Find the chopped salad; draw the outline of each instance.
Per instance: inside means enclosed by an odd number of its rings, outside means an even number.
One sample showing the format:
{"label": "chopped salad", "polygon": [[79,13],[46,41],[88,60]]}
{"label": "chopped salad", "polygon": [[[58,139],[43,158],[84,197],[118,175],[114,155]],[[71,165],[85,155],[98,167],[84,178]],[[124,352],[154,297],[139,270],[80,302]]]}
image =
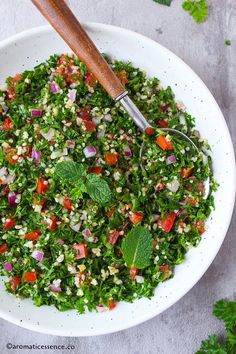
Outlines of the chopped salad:
{"label": "chopped salad", "polygon": [[[194,127],[194,118],[187,113],[181,103],[176,102],[171,87],[161,88],[158,78],[148,78],[144,72],[128,63],[107,59],[118,77],[139,109],[156,129],[155,134],[151,136],[141,133],[120,105],[112,100],[81,61],[75,55],[52,55],[46,62],[6,80],[7,88],[0,91],[0,274],[7,277],[5,284],[7,291],[21,298],[31,298],[36,306],[53,304],[60,310],[76,309],[80,313],[95,310],[114,309],[119,301],[131,302],[142,297],[151,297],[158,284],[174,276],[174,267],[184,261],[187,250],[198,245],[206,228],[206,221],[215,205],[212,193],[204,200],[204,180],[210,176],[212,192],[216,188],[211,169],[211,159],[205,157],[180,137],[164,132],[158,128],[171,127],[186,133],[200,149],[204,146],[209,149],[208,144]],[[140,149],[144,144],[145,148],[140,158]]]}

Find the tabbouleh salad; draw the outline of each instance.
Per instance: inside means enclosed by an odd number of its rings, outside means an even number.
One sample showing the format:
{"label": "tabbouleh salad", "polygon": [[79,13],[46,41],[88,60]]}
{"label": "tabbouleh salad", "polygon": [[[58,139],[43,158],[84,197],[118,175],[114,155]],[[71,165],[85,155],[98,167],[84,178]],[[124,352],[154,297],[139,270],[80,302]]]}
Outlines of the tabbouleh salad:
{"label": "tabbouleh salad", "polygon": [[[122,300],[130,302],[142,297],[151,297],[159,283],[173,277],[175,265],[182,263],[189,248],[198,245],[206,228],[205,222],[214,206],[213,195],[204,200],[204,180],[210,175],[212,191],[216,188],[210,167],[210,156],[206,165],[202,153],[197,154],[186,141],[158,130],[164,127],[173,127],[187,134],[199,148],[209,146],[194,128],[194,120],[175,99],[171,87],[162,88],[157,78],[147,78],[145,73],[128,63],[108,59],[114,71],[128,91],[130,96],[151,124],[158,128],[152,137],[140,132],[120,105],[112,100],[81,61],[75,55],[52,55],[48,60],[31,70],[6,79],[7,88],[0,93],[0,274],[9,278],[5,283],[7,291],[21,298],[32,298],[36,306],[53,304],[60,310],[76,309],[80,313],[93,310],[112,309]],[[140,148],[145,141],[145,155],[140,159]]]}

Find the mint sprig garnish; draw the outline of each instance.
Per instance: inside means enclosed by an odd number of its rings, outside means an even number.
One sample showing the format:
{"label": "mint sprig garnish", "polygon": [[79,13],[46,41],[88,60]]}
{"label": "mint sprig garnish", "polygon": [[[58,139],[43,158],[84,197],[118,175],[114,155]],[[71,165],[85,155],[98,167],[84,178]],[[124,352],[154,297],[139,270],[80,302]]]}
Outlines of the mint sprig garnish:
{"label": "mint sprig garnish", "polygon": [[131,268],[135,268],[142,269],[146,267],[150,264],[150,260],[152,251],[152,236],[148,229],[142,226],[138,225],[131,230],[124,239],[122,243],[122,249],[123,257],[126,263],[127,267]]}
{"label": "mint sprig garnish", "polygon": [[109,186],[107,182],[101,177],[97,175],[87,173],[85,167],[81,164],[77,163],[73,161],[64,161],[57,164],[55,170],[56,175],[61,181],[65,183],[69,183],[73,185],[73,192],[79,191],[77,195],[81,197],[84,192],[89,194],[90,198],[95,201],[103,205],[107,203],[111,200],[111,196],[112,194]]}
{"label": "mint sprig garnish", "polygon": [[170,6],[172,1],[173,0],[153,0],[156,2],[163,5]]}

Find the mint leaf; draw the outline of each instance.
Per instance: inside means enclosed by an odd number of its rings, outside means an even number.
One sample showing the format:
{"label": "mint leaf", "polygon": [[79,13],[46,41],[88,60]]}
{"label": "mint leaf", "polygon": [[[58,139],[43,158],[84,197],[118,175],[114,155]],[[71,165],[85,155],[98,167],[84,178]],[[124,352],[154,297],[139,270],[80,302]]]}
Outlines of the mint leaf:
{"label": "mint leaf", "polygon": [[93,200],[100,203],[100,204],[104,204],[108,203],[111,199],[111,191],[109,186],[107,182],[96,174],[88,174],[86,184],[87,192]]}
{"label": "mint leaf", "polygon": [[73,161],[64,161],[57,164],[55,170],[55,174],[61,179],[65,182],[72,183],[77,183],[86,173],[84,166]]}
{"label": "mint leaf", "polygon": [[138,225],[131,230],[123,241],[122,244],[122,249],[123,257],[126,263],[127,267],[131,268],[135,268],[142,269],[146,267],[150,264],[150,259],[152,251],[152,236],[150,232],[144,227]]}
{"label": "mint leaf", "polygon": [[182,8],[186,11],[189,12],[190,16],[192,16],[197,23],[201,23],[205,21],[208,16],[209,10],[207,3],[207,0],[187,0],[182,4]]}
{"label": "mint leaf", "polygon": [[173,0],[153,0],[156,2],[163,5],[170,6],[172,1]]}

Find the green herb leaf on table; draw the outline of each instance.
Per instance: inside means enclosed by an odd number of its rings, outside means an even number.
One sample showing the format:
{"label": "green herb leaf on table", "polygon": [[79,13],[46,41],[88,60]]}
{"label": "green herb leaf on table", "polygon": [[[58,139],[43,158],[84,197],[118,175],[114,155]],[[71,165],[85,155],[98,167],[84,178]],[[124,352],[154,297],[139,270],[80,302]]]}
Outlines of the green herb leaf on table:
{"label": "green herb leaf on table", "polygon": [[225,324],[226,329],[231,329],[234,327],[236,327],[236,302],[232,301],[233,302],[227,302],[223,300],[219,300],[214,306],[213,309],[213,313],[219,320],[223,320]]}
{"label": "green herb leaf on table", "polygon": [[183,4],[182,3],[182,7],[185,11],[189,12],[190,16],[192,16],[197,23],[200,23],[205,22],[206,18],[207,19],[209,12],[209,8],[207,4],[207,0],[185,0]]}
{"label": "green herb leaf on table", "polygon": [[125,238],[122,243],[122,249],[123,257],[125,260],[127,267],[131,268],[135,268],[142,269],[146,267],[150,264],[150,259],[152,251],[152,236],[150,232],[144,227],[138,225],[131,230]]}
{"label": "green herb leaf on table", "polygon": [[172,1],[173,0],[153,0],[156,2],[163,5],[170,6]]}
{"label": "green herb leaf on table", "polygon": [[108,203],[111,199],[111,191],[107,182],[96,174],[88,174],[86,184],[87,192],[93,200],[101,204],[104,204]]}
{"label": "green herb leaf on table", "polygon": [[221,346],[221,345],[218,341],[217,337],[214,335],[210,336],[207,339],[203,341],[202,342],[200,350],[195,353],[196,354],[228,354],[225,348]]}
{"label": "green herb leaf on table", "polygon": [[86,171],[83,165],[77,163],[73,161],[65,161],[61,162],[56,165],[55,172],[58,177],[65,182],[76,183],[86,174]]}

